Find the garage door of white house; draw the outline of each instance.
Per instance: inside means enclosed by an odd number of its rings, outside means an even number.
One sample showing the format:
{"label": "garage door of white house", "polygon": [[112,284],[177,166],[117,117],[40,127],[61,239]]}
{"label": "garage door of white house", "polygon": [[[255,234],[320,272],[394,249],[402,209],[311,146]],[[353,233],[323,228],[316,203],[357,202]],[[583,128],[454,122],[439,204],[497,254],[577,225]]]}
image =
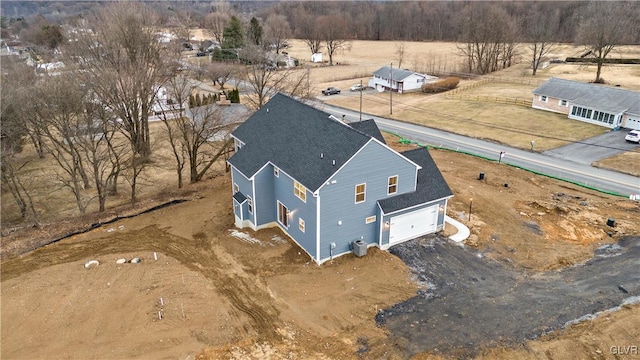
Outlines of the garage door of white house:
{"label": "garage door of white house", "polygon": [[390,218],[389,241],[389,245],[391,245],[429,233],[435,232],[437,228],[438,205],[422,209],[405,214],[393,217]]}

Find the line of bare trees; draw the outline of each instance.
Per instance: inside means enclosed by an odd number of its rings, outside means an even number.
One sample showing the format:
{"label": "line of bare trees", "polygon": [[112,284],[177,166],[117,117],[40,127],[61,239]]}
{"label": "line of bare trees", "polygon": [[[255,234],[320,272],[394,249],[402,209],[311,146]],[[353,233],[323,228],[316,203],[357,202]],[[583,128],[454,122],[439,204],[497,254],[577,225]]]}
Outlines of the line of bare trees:
{"label": "line of bare trees", "polygon": [[[247,114],[226,113],[213,105],[189,108],[187,100],[197,82],[194,68],[183,66],[181,54],[174,45],[159,42],[156,33],[159,25],[155,12],[143,3],[112,3],[99,10],[90,20],[91,31],[81,32],[60,50],[67,65],[61,73],[36,75],[33,69],[20,62],[3,63],[2,88],[2,191],[11,194],[23,220],[37,225],[39,221],[38,203],[43,204],[54,193],[65,191],[72,196],[80,214],[84,214],[92,203],[97,202],[99,212],[106,211],[108,199],[124,190],[129,192],[131,205],[136,205],[140,185],[146,178],[146,171],[154,165],[153,144],[149,126],[150,115],[158,113],[173,153],[179,188],[183,186],[182,171],[188,169],[190,182],[200,181],[219,158],[228,154],[228,128]],[[207,77],[215,76],[222,84],[230,74],[212,68]],[[35,149],[35,158],[22,150],[30,146]],[[163,101],[159,101],[160,88],[165,92]]]}

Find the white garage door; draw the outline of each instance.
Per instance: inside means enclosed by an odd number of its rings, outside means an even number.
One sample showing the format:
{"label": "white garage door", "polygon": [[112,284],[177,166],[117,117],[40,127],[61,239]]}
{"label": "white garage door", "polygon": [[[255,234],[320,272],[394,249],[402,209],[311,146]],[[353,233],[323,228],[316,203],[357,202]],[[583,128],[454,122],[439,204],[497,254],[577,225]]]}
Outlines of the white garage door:
{"label": "white garage door", "polygon": [[438,205],[419,210],[406,214],[390,218],[390,227],[389,231],[390,235],[389,242],[390,245],[397,243],[436,231],[437,227]]}
{"label": "white garage door", "polygon": [[625,127],[631,129],[636,130],[640,130],[640,118],[638,118],[628,117],[626,120]]}

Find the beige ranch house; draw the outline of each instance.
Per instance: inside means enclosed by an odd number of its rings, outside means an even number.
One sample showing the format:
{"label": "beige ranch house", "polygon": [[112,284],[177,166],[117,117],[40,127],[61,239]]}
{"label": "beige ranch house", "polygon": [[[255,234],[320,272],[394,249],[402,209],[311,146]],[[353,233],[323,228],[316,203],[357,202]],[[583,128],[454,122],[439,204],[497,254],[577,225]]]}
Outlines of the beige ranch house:
{"label": "beige ranch house", "polygon": [[640,93],[603,85],[585,83],[557,78],[552,78],[533,91],[533,97],[532,108],[566,114],[569,118],[614,129],[624,128],[640,130]]}

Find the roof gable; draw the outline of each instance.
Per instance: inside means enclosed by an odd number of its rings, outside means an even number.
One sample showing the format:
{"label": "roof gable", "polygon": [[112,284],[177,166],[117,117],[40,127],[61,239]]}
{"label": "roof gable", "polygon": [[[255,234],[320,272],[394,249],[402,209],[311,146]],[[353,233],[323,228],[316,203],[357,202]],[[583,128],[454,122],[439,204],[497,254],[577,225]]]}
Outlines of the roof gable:
{"label": "roof gable", "polygon": [[640,114],[640,93],[632,91],[596,84],[585,83],[557,78],[553,77],[532,92],[536,95],[543,95],[551,97],[570,101],[575,104],[607,111],[610,111],[614,113],[629,112],[636,114]]}
{"label": "roof gable", "polygon": [[231,135],[246,144],[229,159],[229,163],[250,178],[269,161],[314,192],[361,148],[369,141],[371,137],[336,120],[326,113],[281,94],[276,94],[273,98],[236,129]]}
{"label": "roof gable", "polygon": [[386,144],[386,142],[375,122],[372,118],[367,120],[363,120],[361,121],[348,123],[348,125],[354,129],[374,138],[378,140],[384,144]]}
{"label": "roof gable", "polygon": [[452,192],[434,161],[426,148],[421,148],[409,150],[400,154],[422,167],[418,170],[416,191],[408,193],[401,194],[378,201],[378,202],[384,213],[388,213],[410,207],[416,205],[448,197],[453,196]]}

